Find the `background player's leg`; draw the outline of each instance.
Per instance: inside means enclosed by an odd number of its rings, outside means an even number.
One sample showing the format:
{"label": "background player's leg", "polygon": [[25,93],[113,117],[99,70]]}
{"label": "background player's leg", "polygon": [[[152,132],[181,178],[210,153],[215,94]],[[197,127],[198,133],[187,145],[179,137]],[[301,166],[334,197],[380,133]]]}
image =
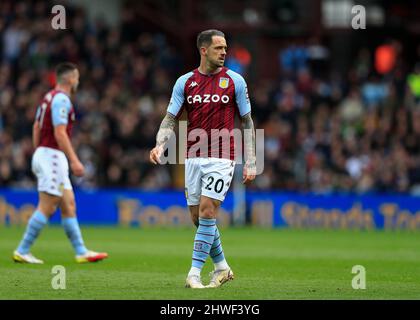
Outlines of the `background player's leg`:
{"label": "background player's leg", "polygon": [[97,252],[89,250],[85,247],[81,232],[76,215],[76,207],[74,194],[72,189],[64,189],[63,194],[63,198],[60,206],[62,217],[62,222],[65,232],[73,247],[76,253],[76,262],[81,263],[94,262],[102,260],[108,257],[108,254],[103,252]]}
{"label": "background player's leg", "polygon": [[66,188],[63,192],[63,197],[60,206],[62,218],[62,224],[64,228],[65,232],[73,247],[77,255],[83,255],[88,251],[84,244],[81,232],[76,215],[76,207],[74,195],[73,190],[66,190]]}
{"label": "background player's leg", "polygon": [[20,254],[24,255],[29,253],[30,248],[40,233],[43,228],[47,223],[49,218],[54,214],[61,199],[60,197],[51,195],[44,192],[39,192],[39,202],[37,208],[31,217],[28,222],[27,227],[22,240],[19,245],[16,251]]}

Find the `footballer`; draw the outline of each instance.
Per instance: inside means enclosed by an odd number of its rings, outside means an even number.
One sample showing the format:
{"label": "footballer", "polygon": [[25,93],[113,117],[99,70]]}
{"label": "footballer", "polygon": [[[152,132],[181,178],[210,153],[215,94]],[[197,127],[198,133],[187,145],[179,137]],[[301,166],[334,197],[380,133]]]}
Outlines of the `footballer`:
{"label": "footballer", "polygon": [[69,166],[74,175],[80,177],[84,175],[84,167],[74,150],[70,140],[75,119],[75,111],[70,99],[71,94],[76,92],[79,82],[79,72],[75,64],[69,63],[61,63],[56,68],[56,75],[57,83],[54,89],[46,93],[37,111],[33,128],[33,145],[35,149],[32,159],[32,171],[36,175],[39,198],[38,206],[28,222],[26,230],[18,247],[13,254],[13,260],[17,262],[35,264],[40,264],[44,262],[30,253],[30,248],[50,218],[59,207],[61,211],[62,223],[66,234],[75,252],[75,258],[78,263],[95,262],[107,258],[109,254],[96,252],[86,249],[76,215],[75,199],[69,175]]}
{"label": "footballer", "polygon": [[[220,131],[224,130],[230,132],[234,129],[235,116],[239,114],[243,128],[251,131],[252,139],[245,139],[244,147],[246,160],[243,171],[243,182],[247,183],[255,179],[256,169],[255,142],[255,131],[253,121],[251,117],[251,106],[248,96],[246,82],[242,76],[224,66],[227,50],[227,45],[224,33],[217,30],[207,30],[200,33],[197,38],[197,45],[200,55],[200,64],[198,68],[179,77],[174,86],[167,112],[160,126],[156,139],[156,146],[150,151],[150,161],[155,164],[160,163],[164,147],[183,111],[187,111],[188,123],[187,132],[189,137],[195,133],[201,136],[203,132],[208,136],[198,141],[188,138],[185,166],[185,180],[186,198],[193,223],[197,226],[192,255],[192,264],[186,280],[186,287],[191,288],[219,287],[224,283],[233,279],[234,275],[225,258],[219,231],[216,224],[217,212],[226,195],[232,180],[235,167],[234,138],[228,137],[228,148],[220,148],[222,143],[217,139],[211,139],[212,130]],[[214,270],[209,284],[205,287],[201,281],[201,271],[209,255],[214,263]],[[201,148],[201,141],[209,148]]]}

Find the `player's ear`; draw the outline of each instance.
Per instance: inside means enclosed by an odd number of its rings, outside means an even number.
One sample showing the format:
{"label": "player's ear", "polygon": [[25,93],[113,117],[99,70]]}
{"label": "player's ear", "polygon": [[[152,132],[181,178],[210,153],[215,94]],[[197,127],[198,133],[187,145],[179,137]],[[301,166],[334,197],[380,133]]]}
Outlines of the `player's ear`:
{"label": "player's ear", "polygon": [[206,54],[207,48],[203,46],[201,47],[200,48],[200,53],[201,55],[205,55]]}

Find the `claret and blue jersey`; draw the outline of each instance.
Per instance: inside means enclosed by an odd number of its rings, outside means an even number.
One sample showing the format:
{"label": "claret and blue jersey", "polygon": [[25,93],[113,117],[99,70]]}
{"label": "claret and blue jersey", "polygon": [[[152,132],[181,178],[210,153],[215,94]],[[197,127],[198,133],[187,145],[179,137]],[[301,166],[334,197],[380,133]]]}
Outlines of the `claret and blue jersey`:
{"label": "claret and blue jersey", "polygon": [[60,125],[66,125],[67,133],[70,138],[71,136],[73,123],[75,120],[75,112],[69,97],[63,92],[53,89],[46,94],[37,110],[36,119],[39,123],[40,129],[40,141],[39,146],[47,147],[59,150],[60,149],[54,135],[54,127]]}
{"label": "claret and blue jersey", "polygon": [[187,111],[188,123],[188,136],[195,129],[203,129],[207,134],[209,147],[205,155],[199,152],[193,155],[189,151],[198,141],[187,141],[187,157],[212,157],[234,159],[234,141],[232,136],[230,139],[230,150],[224,150],[221,145],[222,141],[219,141],[218,153],[211,151],[216,148],[211,142],[210,138],[212,129],[227,129],[230,133],[234,128],[235,115],[238,114],[242,117],[251,112],[251,107],[248,95],[246,82],[242,76],[224,66],[219,72],[207,75],[202,73],[197,69],[178,78],[173,89],[172,96],[167,111],[179,119],[184,109]]}

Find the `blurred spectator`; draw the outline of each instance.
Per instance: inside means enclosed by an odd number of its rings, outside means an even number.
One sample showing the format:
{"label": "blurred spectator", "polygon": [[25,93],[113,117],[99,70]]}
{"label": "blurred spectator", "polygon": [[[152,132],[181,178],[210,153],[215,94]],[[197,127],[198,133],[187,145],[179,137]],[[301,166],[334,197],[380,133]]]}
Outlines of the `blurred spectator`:
{"label": "blurred spectator", "polygon": [[140,32],[133,41],[121,37],[123,25],[112,28],[99,21],[89,22],[86,13],[81,9],[70,6],[66,7],[72,32],[53,32],[46,14],[50,2],[37,2],[32,5],[24,2],[2,1],[0,5],[0,25],[0,36],[2,52],[0,66],[0,186],[34,187],[34,178],[30,170],[32,151],[31,141],[32,125],[37,105],[42,97],[55,83],[53,69],[57,62],[68,60],[74,62],[80,67],[81,79],[79,90],[74,99],[78,121],[73,138],[74,144],[86,168],[86,175],[81,179],[75,179],[75,186],[90,188],[101,186],[139,187],[146,178],[148,188],[165,188],[170,187],[169,167],[161,167],[156,175],[162,179],[151,178],[147,154],[155,142],[155,133],[166,109],[161,107],[164,100],[166,104],[170,97],[172,85],[179,74],[179,66],[167,66],[179,62],[176,51],[167,44],[163,35]]}
{"label": "blurred spectator", "polygon": [[240,74],[245,77],[246,77],[249,65],[250,65],[251,61],[251,55],[249,51],[244,47],[239,44],[233,44],[231,49],[230,47],[229,52],[229,53],[226,59],[226,63],[225,64],[228,68]]}
{"label": "blurred spectator", "polygon": [[279,56],[282,69],[286,73],[298,71],[307,67],[309,57],[308,54],[308,49],[302,45],[294,44],[281,51]]}
{"label": "blurred spectator", "polygon": [[382,104],[387,97],[389,93],[388,87],[386,83],[381,82],[377,76],[371,76],[362,86],[362,94],[365,105],[369,109],[375,108]]}
{"label": "blurred spectator", "polygon": [[392,71],[395,66],[396,62],[397,54],[397,48],[395,44],[391,43],[386,43],[376,48],[375,53],[375,67],[376,71],[380,74],[386,74]]}
{"label": "blurred spectator", "polygon": [[420,105],[420,62],[418,62],[415,67],[412,73],[410,73],[407,77],[407,82],[411,96],[414,98],[414,103],[417,107],[418,106]]}

